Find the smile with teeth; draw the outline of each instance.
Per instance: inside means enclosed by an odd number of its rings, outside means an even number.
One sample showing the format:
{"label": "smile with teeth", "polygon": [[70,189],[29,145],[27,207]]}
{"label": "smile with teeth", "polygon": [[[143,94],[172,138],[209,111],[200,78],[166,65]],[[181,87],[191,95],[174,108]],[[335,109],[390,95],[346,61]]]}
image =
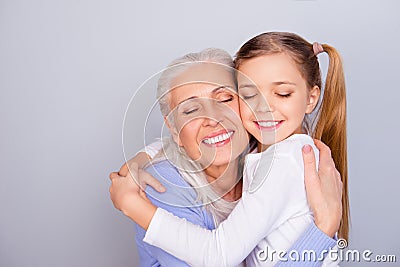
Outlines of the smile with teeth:
{"label": "smile with teeth", "polygon": [[283,121],[278,121],[268,120],[266,121],[255,121],[256,125],[261,129],[270,130],[277,129],[281,125]]}
{"label": "smile with teeth", "polygon": [[262,127],[271,127],[275,126],[280,122],[278,121],[258,121],[257,123]]}
{"label": "smile with teeth", "polygon": [[222,142],[227,140],[232,136],[234,132],[232,131],[228,131],[230,132],[226,132],[213,137],[203,139],[202,142],[203,142],[210,145]]}

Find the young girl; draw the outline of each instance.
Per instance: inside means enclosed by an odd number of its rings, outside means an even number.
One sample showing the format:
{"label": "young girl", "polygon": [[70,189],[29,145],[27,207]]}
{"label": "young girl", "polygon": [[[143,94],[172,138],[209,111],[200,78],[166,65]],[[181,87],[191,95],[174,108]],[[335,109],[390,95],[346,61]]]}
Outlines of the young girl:
{"label": "young girl", "polygon": [[[310,135],[323,141],[331,148],[334,161],[343,181],[343,216],[339,232],[339,237],[347,238],[348,234],[347,162],[346,149],[345,86],[341,60],[336,50],[329,45],[311,44],[295,34],[287,33],[265,33],[253,38],[243,45],[237,54],[235,62],[236,68],[244,75],[238,75],[238,87],[241,98],[240,107],[241,117],[246,130],[259,141],[259,153],[246,156],[242,198],[227,219],[212,231],[201,228],[151,205],[145,201],[138,201],[136,207],[137,211],[127,215],[147,230],[144,241],[156,246],[195,266],[232,266],[239,263],[248,255],[246,262],[249,266],[270,265],[279,261],[277,254],[270,255],[270,251],[286,251],[312,221],[312,215],[306,200],[303,177],[304,173],[301,152],[301,148],[308,143],[317,152]],[[318,105],[322,86],[317,55],[322,52],[328,53],[330,60],[327,78],[322,102],[316,116],[316,120],[312,120],[310,115]],[[285,230],[270,235],[278,227]],[[320,260],[325,255],[316,255],[315,261]]]}

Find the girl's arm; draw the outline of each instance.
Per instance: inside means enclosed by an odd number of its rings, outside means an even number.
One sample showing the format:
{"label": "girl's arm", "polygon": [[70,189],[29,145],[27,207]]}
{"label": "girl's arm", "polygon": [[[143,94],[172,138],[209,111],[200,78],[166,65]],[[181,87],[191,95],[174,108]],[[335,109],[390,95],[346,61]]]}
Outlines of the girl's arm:
{"label": "girl's arm", "polygon": [[[212,218],[207,213],[203,207],[193,207],[193,205],[197,203],[196,200],[197,195],[187,182],[183,179],[178,171],[167,161],[162,161],[150,166],[146,168],[147,172],[164,183],[164,184],[167,189],[165,193],[160,193],[154,190],[150,187],[146,187],[146,194],[151,202],[156,206],[164,209],[181,218],[184,218],[192,223],[208,229],[214,229],[214,224]],[[145,230],[136,225],[136,237],[135,237],[140,257],[141,266],[173,266],[188,267],[189,265],[170,254],[159,248],[148,244],[142,241],[145,235]]]}
{"label": "girl's arm", "polygon": [[[342,192],[342,184],[340,174],[336,169],[331,154],[329,147],[319,140],[314,139],[315,146],[318,148],[320,156],[320,162],[317,173],[315,157],[313,150],[308,146],[302,148],[305,174],[305,181],[308,201],[314,214],[315,225],[324,233],[331,237],[335,234],[339,227],[342,214],[341,196]],[[119,172],[112,173],[115,175],[126,176],[129,170],[128,165],[134,163],[138,164],[140,170],[162,149],[162,141],[158,140],[145,147],[141,150],[131,159],[120,168]],[[165,192],[165,187],[158,180],[144,172],[141,176],[137,178],[140,187],[144,190],[148,184],[159,192]]]}
{"label": "girl's arm", "polygon": [[[251,193],[245,191],[242,198],[228,218],[214,231],[209,231],[189,223],[174,216],[161,209],[157,210],[149,227],[144,241],[163,249],[194,266],[209,266],[213,265],[224,266],[232,266],[241,262],[256,246],[259,242],[284,222],[290,219],[302,218],[309,216],[307,203],[304,188],[303,167],[300,149],[307,141],[312,144],[310,139],[301,138],[298,142],[281,143],[276,146],[276,150],[269,150],[264,156],[260,163],[261,168],[255,176],[252,187],[258,189]],[[265,171],[265,166],[270,168],[265,180],[265,173],[260,173],[261,169]],[[312,219],[310,216],[306,228]],[[298,236],[290,242],[294,243]]]}

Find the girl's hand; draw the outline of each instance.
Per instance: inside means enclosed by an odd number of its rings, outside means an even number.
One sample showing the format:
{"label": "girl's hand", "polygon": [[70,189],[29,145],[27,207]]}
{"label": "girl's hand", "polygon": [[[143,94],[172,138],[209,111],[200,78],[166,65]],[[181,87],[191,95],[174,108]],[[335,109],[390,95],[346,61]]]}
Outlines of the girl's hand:
{"label": "girl's hand", "polygon": [[137,164],[139,171],[138,175],[136,176],[136,180],[142,190],[146,190],[145,189],[148,184],[150,186],[157,191],[161,193],[165,192],[167,190],[166,189],[158,180],[148,173],[142,170],[143,167],[150,161],[149,157],[146,153],[142,152],[140,152],[121,167],[117,175],[122,176],[127,176],[129,172],[128,165],[135,164]]}
{"label": "girl's hand", "polygon": [[316,167],[315,156],[313,150],[310,146],[303,146],[303,156],[305,171],[305,183],[307,195],[307,199],[314,214],[315,223],[318,228],[332,238],[339,229],[342,213],[342,205],[341,201],[342,195],[342,183],[340,174],[335,167],[329,147],[319,140],[314,139],[314,143],[320,152],[319,168],[317,173]]}
{"label": "girl's hand", "polygon": [[111,184],[109,191],[110,193],[110,197],[116,209],[121,210],[124,214],[130,218],[142,227],[142,228],[147,229],[154,214],[157,208],[149,201],[144,192],[139,186],[133,177],[139,177],[140,171],[137,164],[133,162],[129,167],[130,172],[125,176],[127,177],[121,176],[114,172],[110,174]]}

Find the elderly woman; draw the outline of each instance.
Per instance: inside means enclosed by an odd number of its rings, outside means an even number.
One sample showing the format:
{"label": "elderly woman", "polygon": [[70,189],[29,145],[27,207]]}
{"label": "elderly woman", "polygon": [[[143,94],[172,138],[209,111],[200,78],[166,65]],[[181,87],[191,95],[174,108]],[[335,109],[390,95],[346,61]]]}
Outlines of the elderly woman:
{"label": "elderly woman", "polygon": [[[158,96],[160,107],[172,137],[164,143],[163,150],[153,157],[152,165],[145,169],[166,187],[166,192],[161,194],[148,187],[146,191],[148,197],[153,204],[206,229],[213,229],[228,216],[241,196],[242,190],[242,172],[241,157],[251,149],[247,134],[240,121],[238,99],[236,89],[232,59],[228,53],[218,49],[208,49],[201,52],[187,55],[172,62],[159,79]],[[306,183],[310,204],[318,221],[310,226],[293,246],[295,250],[312,249],[317,252],[327,250],[335,243],[330,237],[337,231],[341,215],[336,207],[340,206],[340,196],[335,198],[331,181],[337,180],[334,172],[324,177],[324,184],[330,184],[325,187],[320,187],[318,177],[315,177],[315,164],[313,156],[307,155],[310,160],[306,166]],[[186,266],[188,265],[164,251],[143,242],[145,230],[137,225],[137,234],[136,238],[142,266]],[[138,211],[132,208],[136,195],[130,193],[135,187],[131,179],[114,173],[110,175],[112,182],[110,191],[115,207],[121,210],[129,217]],[[321,163],[325,163],[325,169],[334,169],[325,147],[321,146]],[[144,212],[140,216],[147,220],[150,215]],[[136,176],[139,172],[133,168],[133,172]],[[326,211],[326,206],[334,208]]]}

